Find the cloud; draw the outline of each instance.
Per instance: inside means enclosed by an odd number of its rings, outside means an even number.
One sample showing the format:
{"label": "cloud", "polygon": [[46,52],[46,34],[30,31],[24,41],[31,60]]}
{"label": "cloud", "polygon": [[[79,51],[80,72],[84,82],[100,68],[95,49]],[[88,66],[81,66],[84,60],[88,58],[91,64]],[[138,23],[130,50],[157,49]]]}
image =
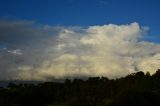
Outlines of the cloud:
{"label": "cloud", "polygon": [[16,49],[14,50],[10,51],[12,50],[8,50],[8,52],[16,55],[22,55],[22,53],[20,49]]}
{"label": "cloud", "polygon": [[1,67],[0,76],[1,80],[49,80],[54,79],[73,78],[77,77],[100,76],[105,76],[110,78],[114,78],[121,77],[136,71],[141,71],[153,73],[160,67],[160,45],[152,42],[148,42],[143,40],[144,35],[148,29],[147,27],[142,27],[136,22],[130,24],[122,25],[118,25],[112,24],[100,26],[89,26],[88,28],[78,27],[48,26],[50,25],[38,25],[34,22],[24,21],[2,21],[0,24],[0,33],[2,33],[0,36],[0,60],[1,58],[0,67]]}

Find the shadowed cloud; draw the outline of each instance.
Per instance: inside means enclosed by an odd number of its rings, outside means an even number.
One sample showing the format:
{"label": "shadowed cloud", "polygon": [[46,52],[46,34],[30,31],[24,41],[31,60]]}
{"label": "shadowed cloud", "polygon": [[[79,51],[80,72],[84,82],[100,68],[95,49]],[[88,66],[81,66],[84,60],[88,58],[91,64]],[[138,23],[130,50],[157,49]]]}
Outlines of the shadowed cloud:
{"label": "shadowed cloud", "polygon": [[1,69],[0,71],[0,75],[1,80],[50,80],[52,77],[56,79],[62,79],[67,77],[72,78],[80,76],[105,76],[110,78],[114,78],[124,76],[131,73],[135,71],[148,71],[154,73],[156,69],[160,68],[160,44],[155,43],[142,40],[148,28],[142,27],[136,22],[130,24],[124,25],[116,25],[112,24],[99,26],[89,26],[88,28],[76,27],[51,26],[49,25],[38,25],[34,22],[26,21],[16,21],[4,20],[0,22],[0,60],[1,58],[0,65]]}

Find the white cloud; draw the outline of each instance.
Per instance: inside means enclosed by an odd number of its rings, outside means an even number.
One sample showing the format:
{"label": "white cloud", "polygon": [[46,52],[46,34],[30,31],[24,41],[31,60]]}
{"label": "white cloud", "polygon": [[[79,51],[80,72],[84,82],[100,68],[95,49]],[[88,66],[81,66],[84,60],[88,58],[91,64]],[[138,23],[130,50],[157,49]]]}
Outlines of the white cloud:
{"label": "white cloud", "polygon": [[[116,25],[112,24],[100,26],[91,26],[87,28],[75,27],[67,27],[69,28],[49,26],[49,25],[42,26],[38,29],[37,27],[33,27],[33,25],[28,24],[24,27],[22,27],[23,31],[28,33],[24,35],[27,39],[23,42],[15,43],[14,46],[15,47],[23,50],[23,54],[20,56],[13,56],[12,60],[6,56],[2,53],[0,55],[1,61],[0,66],[5,65],[2,67],[8,71],[4,72],[0,72],[6,74],[0,79],[8,79],[31,80],[48,80],[54,78],[64,78],[68,77],[71,78],[75,77],[98,76],[105,76],[110,78],[121,77],[136,71],[148,71],[154,73],[156,69],[160,68],[160,44],[156,44],[151,42],[143,41],[140,40],[148,29],[147,27],[140,27],[138,23],[132,23],[127,25]],[[14,23],[14,31],[9,33],[15,33],[19,35],[15,37],[20,37],[22,33],[18,29]],[[12,53],[20,53],[22,52],[12,51]],[[5,38],[6,42],[10,35],[7,33],[8,38]],[[32,46],[27,46],[29,41]],[[7,68],[5,64],[9,64]],[[7,27],[6,30],[11,28]],[[32,29],[29,28],[32,27]]]}
{"label": "white cloud", "polygon": [[20,49],[16,49],[14,50],[8,50],[9,53],[17,55],[22,55],[22,53]]}

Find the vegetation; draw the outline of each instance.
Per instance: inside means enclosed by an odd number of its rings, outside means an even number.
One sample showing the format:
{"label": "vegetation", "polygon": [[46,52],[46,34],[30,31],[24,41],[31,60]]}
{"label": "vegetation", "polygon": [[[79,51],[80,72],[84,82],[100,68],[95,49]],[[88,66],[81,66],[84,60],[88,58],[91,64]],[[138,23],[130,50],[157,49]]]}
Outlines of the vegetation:
{"label": "vegetation", "polygon": [[49,82],[41,83],[36,85],[32,84],[15,84],[11,83],[5,88],[0,88],[0,106],[160,106],[160,70],[156,70],[158,71],[152,76],[147,72],[145,75],[143,72],[139,72],[126,76],[126,77],[114,80],[109,80],[108,78],[104,77],[96,77],[88,78],[88,80],[75,79],[72,81],[68,79],[66,79],[64,83],[53,82]]}

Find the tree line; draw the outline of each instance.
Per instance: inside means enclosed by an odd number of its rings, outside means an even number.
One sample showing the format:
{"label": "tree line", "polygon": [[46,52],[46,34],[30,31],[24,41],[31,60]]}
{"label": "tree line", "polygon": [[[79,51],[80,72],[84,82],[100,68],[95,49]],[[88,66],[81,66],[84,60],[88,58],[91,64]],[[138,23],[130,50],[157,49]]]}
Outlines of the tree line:
{"label": "tree line", "polygon": [[116,79],[109,79],[105,77],[91,77],[86,80],[78,79],[72,79],[74,80],[66,79],[63,83],[55,82],[45,82],[37,84],[17,84],[11,83],[5,88],[1,87],[0,90],[0,106],[160,106],[160,69],[158,69],[155,74],[151,76],[149,72],[145,73],[141,72],[134,73],[122,78]]}

